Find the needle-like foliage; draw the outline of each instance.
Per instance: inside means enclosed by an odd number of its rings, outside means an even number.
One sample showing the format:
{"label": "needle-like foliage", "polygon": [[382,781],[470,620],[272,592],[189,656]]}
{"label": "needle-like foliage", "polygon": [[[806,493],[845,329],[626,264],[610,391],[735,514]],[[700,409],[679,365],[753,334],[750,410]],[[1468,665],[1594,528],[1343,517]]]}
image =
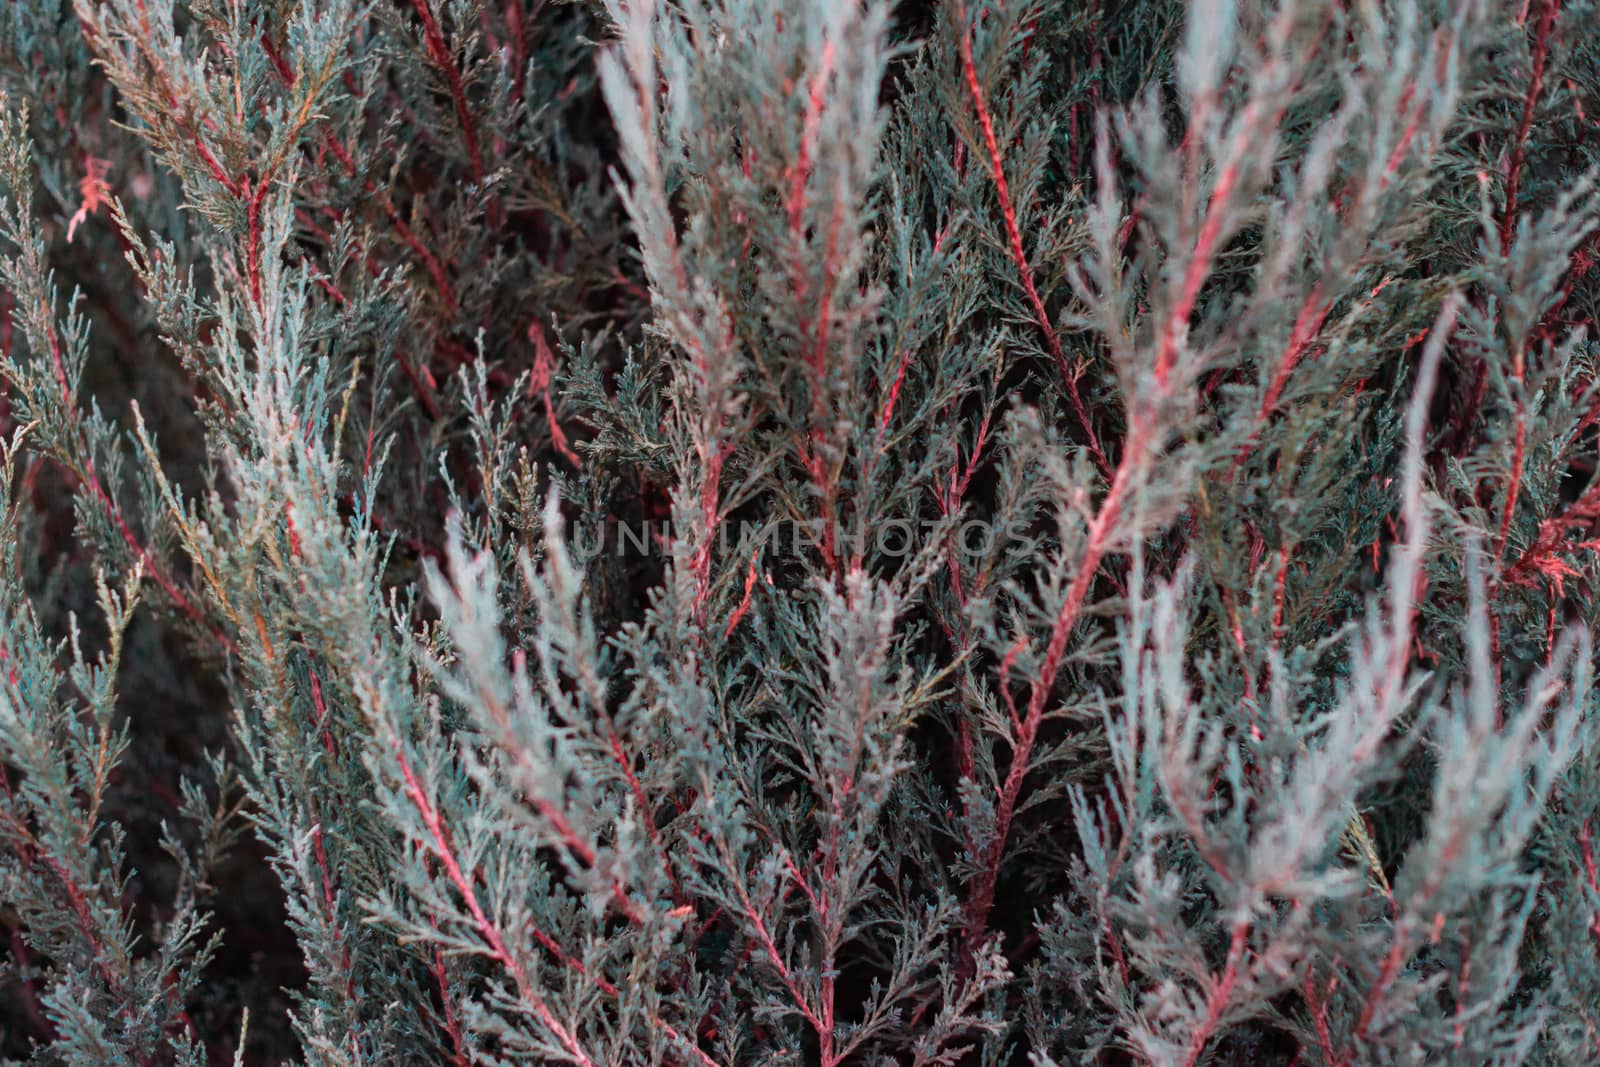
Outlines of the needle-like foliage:
{"label": "needle-like foliage", "polygon": [[1600,613],[1600,396],[1593,331],[1600,255],[1600,7],[1592,0],[611,0],[15,0],[0,13],[0,1058],[42,1064],[848,1065],[1577,1064],[1600,1059],[1600,738],[1591,631]]}

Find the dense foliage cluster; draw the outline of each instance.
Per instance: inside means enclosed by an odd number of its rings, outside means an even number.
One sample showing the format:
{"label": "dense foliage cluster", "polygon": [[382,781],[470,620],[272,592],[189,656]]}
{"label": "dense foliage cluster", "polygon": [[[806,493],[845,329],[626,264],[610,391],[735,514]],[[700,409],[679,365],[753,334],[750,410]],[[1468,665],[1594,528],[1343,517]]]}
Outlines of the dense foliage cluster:
{"label": "dense foliage cluster", "polygon": [[582,0],[14,0],[0,8],[0,942],[0,1057],[41,1064],[907,1064],[1574,1064],[1600,1062],[1600,712],[1590,631],[1600,614],[1600,385],[1591,328],[1600,294],[1600,2],[1588,0]]}

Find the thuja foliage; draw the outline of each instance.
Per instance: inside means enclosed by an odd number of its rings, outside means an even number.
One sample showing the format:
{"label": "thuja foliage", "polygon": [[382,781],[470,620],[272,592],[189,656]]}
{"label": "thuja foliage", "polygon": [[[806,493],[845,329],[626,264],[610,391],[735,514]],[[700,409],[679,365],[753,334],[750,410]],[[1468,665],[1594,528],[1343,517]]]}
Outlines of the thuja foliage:
{"label": "thuja foliage", "polygon": [[956,0],[894,7],[882,0],[17,0],[0,8],[0,459],[5,493],[0,545],[0,1055],[36,1064],[1193,1064],[1590,1063],[1600,1054],[1600,742],[1591,629],[1600,613],[1600,396],[1591,326],[1600,292],[1600,5],[1591,0]]}

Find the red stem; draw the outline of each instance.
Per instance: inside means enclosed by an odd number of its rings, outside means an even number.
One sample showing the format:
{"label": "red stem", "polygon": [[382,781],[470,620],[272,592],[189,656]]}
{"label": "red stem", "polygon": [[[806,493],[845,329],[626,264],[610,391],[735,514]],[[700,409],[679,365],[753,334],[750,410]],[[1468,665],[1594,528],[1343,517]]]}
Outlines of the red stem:
{"label": "red stem", "polygon": [[[362,191],[377,197],[397,235],[422,264],[439,293],[448,314],[453,317],[457,309],[456,299],[444,268],[437,258],[417,237],[401,217],[387,190],[381,189],[368,179],[362,179]],[[336,158],[348,176],[354,177],[358,171],[355,162],[348,150],[330,130],[323,130],[324,145]],[[264,33],[263,45],[277,72],[286,86],[293,87],[295,75]]]}
{"label": "red stem", "polygon": [[1185,1067],[1194,1067],[1227,1007],[1237,980],[1239,964],[1242,958],[1251,924],[1248,916],[1236,920],[1233,926],[1228,953],[1222,974],[1213,987],[1207,999],[1207,1016],[1192,1036],[1185,1060]]}
{"label": "red stem", "polygon": [[1397,935],[1392,942],[1390,950],[1383,963],[1377,979],[1365,1001],[1356,1029],[1356,1036],[1363,1039],[1369,1030],[1379,1003],[1393,981],[1405,957],[1406,939]]}
{"label": "red stem", "polygon": [[247,209],[247,273],[252,301],[258,312],[264,308],[261,282],[261,245],[262,241],[261,212],[262,199],[268,184],[265,178],[252,192],[248,178],[242,185],[248,194]]}
{"label": "red stem", "polygon": [[[49,1042],[55,1042],[58,1032],[44,1013],[32,978],[23,978],[20,982],[24,1012],[36,1034]],[[30,965],[30,953],[17,927],[13,927],[10,933],[11,951],[19,974]]]}
{"label": "red stem", "polygon": [[1506,183],[1506,206],[1501,222],[1501,240],[1502,250],[1509,247],[1516,220],[1521,178],[1526,158],[1526,144],[1533,120],[1545,73],[1552,30],[1559,6],[1559,0],[1541,0],[1538,20],[1535,25],[1532,47],[1532,72],[1508,165]]}
{"label": "red stem", "polygon": [[[1109,489],[1089,527],[1083,558],[1055,619],[1041,669],[1031,685],[1029,702],[1024,716],[1011,715],[1015,734],[1012,757],[995,809],[992,838],[982,869],[972,884],[965,911],[965,938],[969,962],[987,934],[987,925],[1010,828],[1044,712],[1070,638],[1131,484],[1143,451],[1144,423],[1136,419],[1130,426],[1124,451]],[[1002,675],[1014,655],[1002,664]]]}
{"label": "red stem", "polygon": [[423,26],[425,41],[431,58],[445,76],[458,121],[461,126],[475,181],[481,184],[484,177],[484,166],[481,153],[468,109],[462,77],[427,0],[412,0]]}
{"label": "red stem", "polygon": [[[1314,975],[1308,972],[1304,986],[1304,998],[1311,1016],[1322,1058],[1329,1067],[1345,1067],[1346,1059],[1337,1053],[1334,1047],[1327,1017],[1326,992],[1318,989]],[[1335,978],[1330,974],[1328,985],[1328,992],[1332,990]]]}
{"label": "red stem", "polygon": [[1523,356],[1519,351],[1515,361],[1512,376],[1518,387],[1517,414],[1514,432],[1514,444],[1511,475],[1501,515],[1495,546],[1495,558],[1497,562],[1502,558],[1514,516],[1522,479],[1525,459],[1527,424],[1526,404],[1521,391],[1523,380]]}
{"label": "red stem", "polygon": [[541,396],[552,444],[574,467],[582,467],[579,457],[573,452],[557,419],[552,394],[551,384],[556,360],[539,322],[536,318],[529,325],[528,334],[535,346],[535,359],[528,385],[530,395],[536,394]]}
{"label": "red stem", "polygon": [[1066,355],[1038,291],[1022,240],[1015,210],[1004,171],[1004,158],[995,133],[991,113],[986,102],[973,57],[972,36],[964,5],[961,10],[962,26],[960,51],[965,81],[984,140],[991,172],[1002,213],[1011,257],[1016,267],[1024,293],[1061,376],[1075,417],[1086,436],[1088,446],[1097,466],[1103,474],[1110,475],[1111,467],[1100,444],[1078,390],[1077,374]]}
{"label": "red stem", "polygon": [[756,561],[759,555],[759,547],[752,556],[741,601],[730,617],[723,634],[724,641],[729,638],[749,609],[753,589],[758,579],[758,573]]}
{"label": "red stem", "polygon": [[451,1042],[452,1052],[452,1063],[457,1067],[468,1067],[460,1025],[455,1013],[454,1004],[450,994],[444,958],[442,950],[436,947],[434,951],[433,964],[433,971],[441,999],[445,1028]]}
{"label": "red stem", "polygon": [[[1554,579],[1559,592],[1561,578],[1578,574],[1569,564],[1559,559],[1557,553],[1565,546],[1564,537],[1572,529],[1600,518],[1600,481],[1598,481],[1560,514],[1542,521],[1533,542],[1506,571],[1506,581],[1513,584],[1525,584],[1537,573]],[[1592,547],[1587,544],[1570,547]]]}
{"label": "red stem", "polygon": [[[1580,844],[1584,872],[1590,891],[1600,899],[1600,872],[1597,867],[1592,844],[1590,823],[1586,819],[1582,826],[1578,839]],[[1595,943],[1596,950],[1600,950],[1600,912],[1593,912],[1590,917],[1589,932]]]}
{"label": "red stem", "polygon": [[746,919],[750,922],[760,946],[788,991],[796,1007],[818,1035],[820,1042],[830,1041],[831,1029],[826,1027],[804,996],[795,977],[786,964],[759,913],[748,899],[742,899]]}
{"label": "red stem", "polygon": [[[835,545],[835,487],[822,450],[829,422],[828,371],[828,343],[837,268],[837,243],[843,220],[841,206],[835,201],[830,219],[823,259],[821,285],[814,319],[803,328],[811,343],[807,363],[811,378],[811,421],[803,461],[819,494],[822,525],[821,549],[828,571],[837,573],[839,565]],[[833,69],[836,44],[831,40],[824,43],[817,67],[811,77],[805,117],[797,158],[791,170],[787,212],[791,236],[795,243],[794,288],[797,303],[807,300],[809,284],[800,255],[806,241],[806,188],[812,169],[812,156],[826,102],[827,85]]]}
{"label": "red stem", "polygon": [[1241,119],[1229,160],[1217,177],[1202,225],[1186,267],[1183,285],[1164,328],[1154,369],[1157,384],[1164,387],[1176,361],[1179,348],[1186,334],[1195,303],[1210,271],[1240,172],[1240,165],[1247,139],[1255,128],[1256,101],[1252,99]]}
{"label": "red stem", "polygon": [[457,860],[441,818],[423,789],[397,741],[393,749],[407,793],[433,841],[436,853],[450,881],[462,898],[477,931],[489,948],[491,957],[511,975],[521,996],[541,1022],[581,1067],[595,1067],[594,1062],[583,1049],[576,1037],[556,1016],[531,981],[524,967],[510,952],[499,927],[485,912],[478,898],[473,881],[462,869]]}

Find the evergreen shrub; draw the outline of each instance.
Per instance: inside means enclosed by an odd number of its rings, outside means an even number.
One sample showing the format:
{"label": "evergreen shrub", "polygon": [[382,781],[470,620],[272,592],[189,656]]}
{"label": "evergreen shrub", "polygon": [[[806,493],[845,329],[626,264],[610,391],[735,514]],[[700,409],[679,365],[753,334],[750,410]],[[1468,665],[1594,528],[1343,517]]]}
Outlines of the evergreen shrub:
{"label": "evergreen shrub", "polygon": [[0,871],[0,1058],[39,1064],[1115,1065],[1600,1063],[1600,740],[1591,630],[1600,611],[1600,397],[1592,325],[1600,292],[1600,2],[1589,0],[346,0],[13,0],[0,7]]}

